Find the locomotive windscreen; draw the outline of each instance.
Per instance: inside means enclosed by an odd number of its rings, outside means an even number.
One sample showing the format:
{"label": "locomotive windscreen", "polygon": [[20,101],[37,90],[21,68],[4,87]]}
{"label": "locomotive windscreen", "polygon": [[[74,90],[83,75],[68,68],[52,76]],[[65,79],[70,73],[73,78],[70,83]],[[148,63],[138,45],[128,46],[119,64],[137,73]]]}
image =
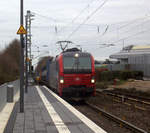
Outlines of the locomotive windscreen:
{"label": "locomotive windscreen", "polygon": [[78,56],[80,57],[68,56],[64,56],[63,60],[64,72],[65,73],[91,73],[91,60],[90,56],[84,56],[86,57]]}

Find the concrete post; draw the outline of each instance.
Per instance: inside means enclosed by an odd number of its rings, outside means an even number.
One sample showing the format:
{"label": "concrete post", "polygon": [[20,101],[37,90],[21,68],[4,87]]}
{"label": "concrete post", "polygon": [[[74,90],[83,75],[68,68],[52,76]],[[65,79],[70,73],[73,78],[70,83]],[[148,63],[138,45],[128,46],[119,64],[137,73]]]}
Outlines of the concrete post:
{"label": "concrete post", "polygon": [[14,93],[14,89],[13,85],[7,85],[7,102],[11,102],[9,103],[13,102]]}

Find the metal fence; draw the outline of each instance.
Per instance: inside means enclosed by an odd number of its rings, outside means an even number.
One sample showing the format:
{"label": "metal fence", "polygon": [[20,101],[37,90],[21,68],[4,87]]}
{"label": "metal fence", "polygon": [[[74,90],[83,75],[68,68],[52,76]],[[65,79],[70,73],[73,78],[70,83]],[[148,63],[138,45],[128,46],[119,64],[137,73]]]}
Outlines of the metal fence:
{"label": "metal fence", "polygon": [[118,71],[125,70],[126,66],[123,64],[108,64],[107,67],[108,70],[113,71]]}
{"label": "metal fence", "polygon": [[0,86],[0,112],[2,110],[5,105],[7,101],[7,85],[8,85],[10,84],[14,86],[14,95],[19,91],[20,85],[20,84],[19,80],[17,80],[15,81],[6,83]]}

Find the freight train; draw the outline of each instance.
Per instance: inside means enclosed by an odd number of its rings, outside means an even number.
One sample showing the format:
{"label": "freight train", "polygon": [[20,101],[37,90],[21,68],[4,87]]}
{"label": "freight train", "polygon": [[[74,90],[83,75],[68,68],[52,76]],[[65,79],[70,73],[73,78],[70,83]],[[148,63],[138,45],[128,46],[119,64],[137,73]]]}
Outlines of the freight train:
{"label": "freight train", "polygon": [[46,64],[42,69],[41,72],[41,77],[40,79],[47,83],[47,85],[57,92],[61,97],[74,98],[79,98],[83,99],[88,98],[95,95],[95,72],[94,59],[92,55],[90,53],[84,52],[76,48],[71,48],[73,49],[68,49],[57,56],[50,61],[49,59]]}

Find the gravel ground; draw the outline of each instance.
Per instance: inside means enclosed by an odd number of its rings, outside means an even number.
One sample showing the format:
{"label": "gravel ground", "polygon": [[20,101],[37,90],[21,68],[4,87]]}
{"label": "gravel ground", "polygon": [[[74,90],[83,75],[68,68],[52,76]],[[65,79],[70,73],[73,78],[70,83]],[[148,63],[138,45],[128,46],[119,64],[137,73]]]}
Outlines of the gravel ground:
{"label": "gravel ground", "polygon": [[93,110],[87,106],[85,105],[75,105],[73,106],[85,115],[90,119],[93,121],[103,129],[109,133],[133,133],[133,132],[123,127],[119,127],[122,125],[119,125],[116,123],[110,120],[99,113],[99,114],[97,113]]}
{"label": "gravel ground", "polygon": [[121,103],[118,103],[114,101],[111,100],[113,99],[109,96],[100,94],[97,94],[97,96],[93,98],[90,99],[89,102],[92,103],[97,106],[116,116],[120,117],[120,118],[125,120],[140,128],[141,128],[146,131],[150,132],[150,120],[149,122],[150,116],[150,112],[148,111],[143,111],[133,108],[135,107],[125,105]]}
{"label": "gravel ground", "polygon": [[131,82],[129,81],[124,84],[120,85],[111,85],[108,87],[113,88],[119,88],[126,89],[130,89],[134,88],[138,91],[146,92],[150,94],[150,81],[136,80],[135,80]]}
{"label": "gravel ground", "polygon": [[141,99],[142,100],[143,99],[145,101],[149,101],[150,103],[150,93],[148,92],[138,91],[134,88],[129,89],[115,88],[113,89],[115,90],[111,90],[108,92],[110,92],[118,94],[122,94],[120,95],[124,94],[122,95],[128,95],[132,96],[136,98],[137,97]]}
{"label": "gravel ground", "polygon": [[[143,100],[144,99],[140,99],[136,97],[134,98],[133,98],[129,96],[129,98],[133,99],[134,100],[126,99],[125,97],[124,101],[125,99],[124,104],[126,103],[131,105],[132,106],[137,106],[137,109],[139,106],[139,110],[141,107],[142,110],[146,110],[145,109],[150,111],[150,103],[149,99],[146,99],[148,98],[143,95],[142,98],[147,98]],[[112,93],[116,91],[107,91],[107,93],[105,90],[104,94],[109,96],[110,97],[112,98],[110,99],[115,99],[120,102],[123,100],[122,97],[116,97],[112,95],[109,95],[109,92]],[[118,93],[119,96],[120,95],[122,95],[123,97],[124,93]],[[140,101],[142,102],[140,102],[136,101],[136,99]],[[144,105],[144,102],[147,102],[147,104],[145,103]],[[126,93],[124,94],[128,94],[130,93]],[[114,94],[118,94],[117,93],[114,93]],[[96,92],[99,93],[101,92]],[[103,94],[102,91],[101,93]]]}

